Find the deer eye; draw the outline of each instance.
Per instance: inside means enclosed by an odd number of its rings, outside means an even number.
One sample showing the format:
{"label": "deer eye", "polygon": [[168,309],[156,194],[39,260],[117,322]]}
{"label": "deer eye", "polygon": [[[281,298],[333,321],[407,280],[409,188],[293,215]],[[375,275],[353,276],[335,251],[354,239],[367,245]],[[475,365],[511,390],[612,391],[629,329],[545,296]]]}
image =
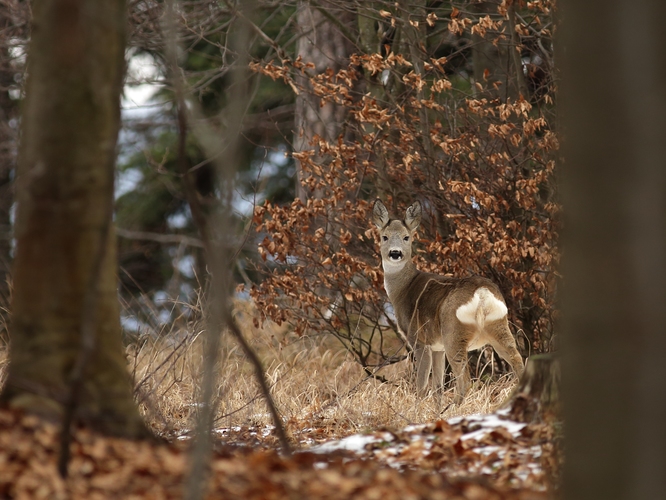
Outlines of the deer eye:
{"label": "deer eye", "polygon": [[382,236],[383,241],[386,241],[384,242],[388,241],[388,237],[386,236]]}
{"label": "deer eye", "polygon": [[409,236],[405,236],[404,239],[405,242],[409,241]]}

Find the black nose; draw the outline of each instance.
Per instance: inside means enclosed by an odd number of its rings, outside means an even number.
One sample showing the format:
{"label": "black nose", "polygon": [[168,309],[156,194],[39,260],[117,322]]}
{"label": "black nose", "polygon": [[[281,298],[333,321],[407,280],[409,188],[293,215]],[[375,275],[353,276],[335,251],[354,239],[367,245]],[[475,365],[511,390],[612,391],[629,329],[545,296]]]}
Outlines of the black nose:
{"label": "black nose", "polygon": [[397,250],[390,250],[388,256],[389,254],[389,258],[396,260],[397,260],[401,259],[403,255],[401,251]]}

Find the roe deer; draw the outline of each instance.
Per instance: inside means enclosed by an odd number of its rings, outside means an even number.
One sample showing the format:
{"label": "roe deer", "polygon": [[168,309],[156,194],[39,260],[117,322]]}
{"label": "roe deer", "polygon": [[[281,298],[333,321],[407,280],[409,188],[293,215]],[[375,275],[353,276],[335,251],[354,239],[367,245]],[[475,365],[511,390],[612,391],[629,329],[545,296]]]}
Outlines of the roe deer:
{"label": "roe deer", "polygon": [[522,374],[524,365],[508,325],[507,308],[499,288],[491,280],[478,276],[463,278],[454,278],[418,271],[412,260],[412,238],[421,221],[422,209],[418,201],[407,209],[404,220],[391,220],[384,204],[378,199],[373,206],[373,223],[379,228],[381,253],[384,272],[384,286],[394,310],[398,326],[414,350],[417,364],[417,388],[420,394],[424,394],[432,366],[434,386],[441,390],[443,383],[445,353],[449,360],[456,382],[455,404],[461,403],[471,383],[467,363],[467,352],[490,344],[501,357],[509,363],[518,377]]}

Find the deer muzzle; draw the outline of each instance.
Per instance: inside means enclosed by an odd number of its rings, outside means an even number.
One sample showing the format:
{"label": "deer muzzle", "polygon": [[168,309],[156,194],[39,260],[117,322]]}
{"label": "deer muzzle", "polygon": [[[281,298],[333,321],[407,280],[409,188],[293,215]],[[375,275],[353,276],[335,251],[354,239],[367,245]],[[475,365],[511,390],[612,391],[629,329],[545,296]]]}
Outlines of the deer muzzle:
{"label": "deer muzzle", "polygon": [[388,252],[388,256],[390,260],[394,261],[398,261],[402,259],[403,257],[403,253],[402,251],[393,249]]}

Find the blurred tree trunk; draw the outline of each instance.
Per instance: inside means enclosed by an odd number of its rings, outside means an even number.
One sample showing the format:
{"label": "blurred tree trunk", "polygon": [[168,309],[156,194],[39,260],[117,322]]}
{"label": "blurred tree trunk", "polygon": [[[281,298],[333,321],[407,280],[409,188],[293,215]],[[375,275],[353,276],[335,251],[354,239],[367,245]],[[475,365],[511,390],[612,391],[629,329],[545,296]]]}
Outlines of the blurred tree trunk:
{"label": "blurred tree trunk", "polygon": [[[305,70],[312,75],[323,73],[327,68],[331,68],[334,73],[340,70],[347,62],[352,50],[351,43],[332,20],[323,13],[325,6],[320,9],[309,2],[301,1],[298,8],[298,25],[301,35],[298,41],[297,51],[303,62],[314,64],[314,68]],[[341,132],[345,117],[345,111],[343,107],[330,102],[321,107],[320,103],[321,99],[312,93],[308,75],[301,75],[299,85],[309,90],[296,95],[294,152],[311,149],[310,143],[315,135],[334,142]],[[297,170],[296,196],[304,201],[310,197],[301,184],[302,174],[300,162],[296,160]],[[332,16],[337,16],[341,26],[351,26],[355,20],[350,13],[339,14],[340,10],[326,12]]]}
{"label": "blurred tree trunk", "polygon": [[666,4],[642,0],[637,2],[605,1],[575,2],[563,1],[561,50],[566,158],[563,187],[566,224],[564,263],[562,366],[566,446],[564,489],[566,499],[666,499],[666,364],[662,358],[666,352],[666,154],[666,33],[662,25],[666,12]]}
{"label": "blurred tree trunk", "polygon": [[[117,291],[115,236],[111,222],[113,197],[115,150],[120,118],[119,97],[123,79],[125,37],[125,2],[121,0],[44,0],[33,4],[33,30],[29,54],[27,92],[22,121],[22,137],[17,182],[16,255],[14,265],[14,286],[10,369],[2,397],[10,406],[52,415],[58,415],[70,399],[77,366],[83,368],[75,417],[104,431],[127,436],[138,436],[146,432],[134,403],[121,340]],[[81,363],[84,346],[89,352],[88,362]]]}
{"label": "blurred tree trunk", "polygon": [[[9,285],[11,261],[11,225],[10,214],[13,201],[11,174],[15,167],[15,152],[17,136],[10,120],[18,118],[18,101],[10,98],[10,90],[14,83],[14,75],[17,70],[13,66],[9,50],[9,38],[11,22],[5,8],[0,8],[0,152],[0,308],[8,308],[10,289]],[[4,328],[4,322],[0,328]]]}

